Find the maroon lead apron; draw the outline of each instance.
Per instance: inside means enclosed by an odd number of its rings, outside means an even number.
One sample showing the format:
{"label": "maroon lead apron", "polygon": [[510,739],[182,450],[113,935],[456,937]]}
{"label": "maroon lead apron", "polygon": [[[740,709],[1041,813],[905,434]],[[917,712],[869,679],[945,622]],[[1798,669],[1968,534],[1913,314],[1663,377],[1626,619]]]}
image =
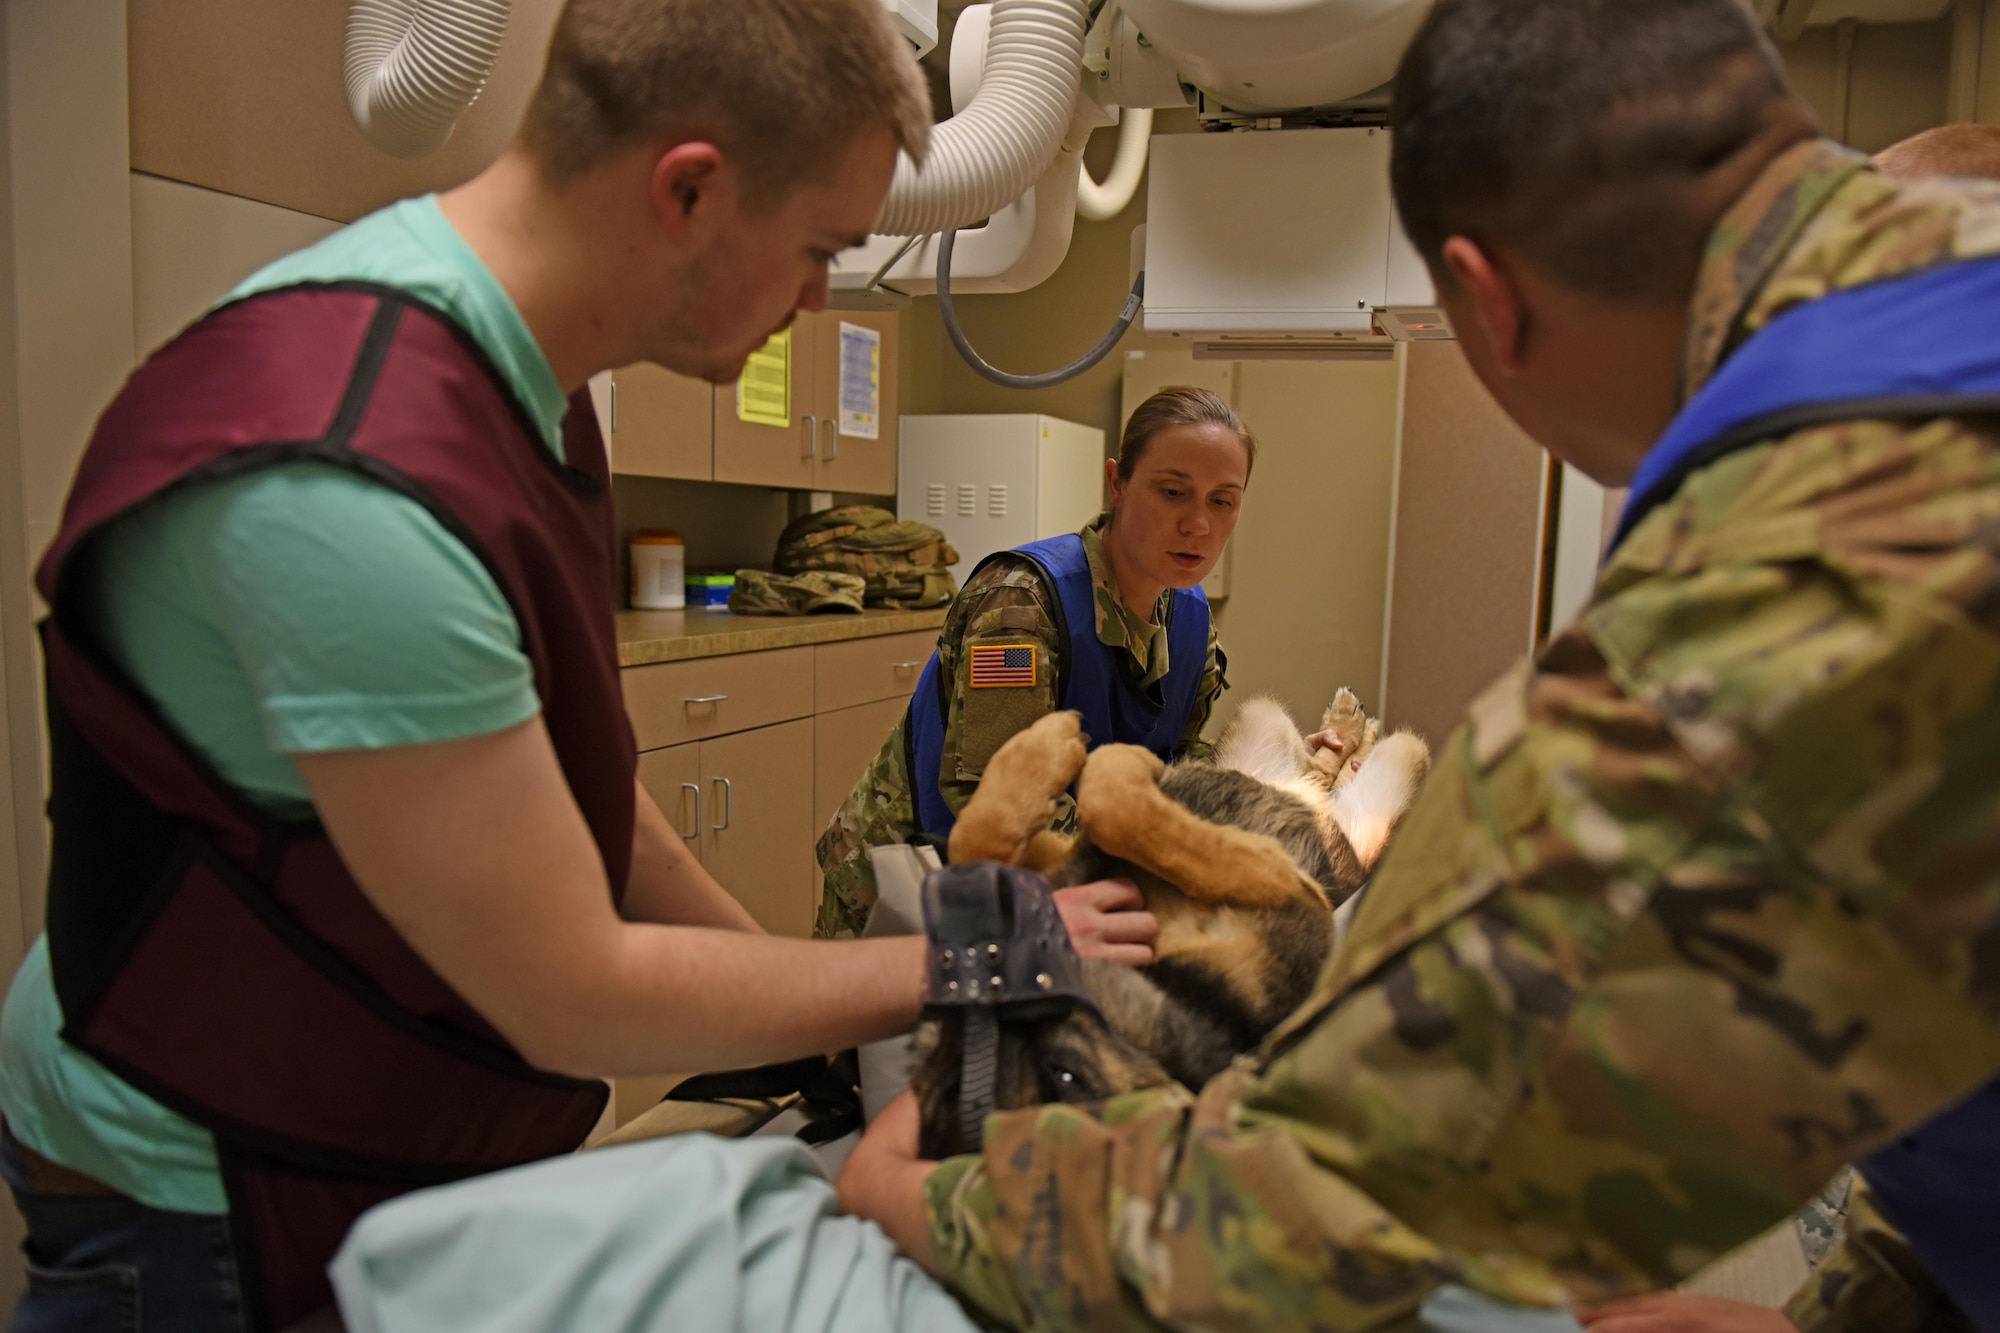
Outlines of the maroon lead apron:
{"label": "maroon lead apron", "polygon": [[412,950],[364,896],[317,821],[280,821],[250,805],[198,756],[89,637],[73,574],[90,560],[92,534],[149,499],[180,485],[288,462],[316,461],[364,475],[418,501],[480,559],[511,605],[560,765],[593,835],[615,897],[623,893],[633,838],[635,747],[620,695],[612,614],[616,565],[607,460],[587,397],[578,394],[565,421],[566,464],[558,462],[482,350],[452,321],[395,289],[343,282],[286,288],[231,304],[203,319],[142,365],[105,412],[78,469],[59,534],[38,569],[37,584],[53,610],[43,626],[52,746],[49,947],[66,1040],[216,1136],[253,1326],[279,1328],[332,1299],[324,1267],[361,1211],[403,1192],[572,1150],[606,1103],[606,1087],[533,1069]]}

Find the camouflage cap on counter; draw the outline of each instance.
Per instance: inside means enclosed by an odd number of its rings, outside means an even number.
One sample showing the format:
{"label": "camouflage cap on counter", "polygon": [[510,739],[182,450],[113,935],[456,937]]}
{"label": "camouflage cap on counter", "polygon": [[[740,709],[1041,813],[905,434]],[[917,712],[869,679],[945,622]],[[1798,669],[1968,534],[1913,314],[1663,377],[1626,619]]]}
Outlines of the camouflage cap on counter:
{"label": "camouflage cap on counter", "polygon": [[792,575],[782,575],[760,570],[745,569],[737,571],[728,607],[734,614],[799,615],[822,611],[862,612],[866,582],[858,576],[831,571],[815,571]]}

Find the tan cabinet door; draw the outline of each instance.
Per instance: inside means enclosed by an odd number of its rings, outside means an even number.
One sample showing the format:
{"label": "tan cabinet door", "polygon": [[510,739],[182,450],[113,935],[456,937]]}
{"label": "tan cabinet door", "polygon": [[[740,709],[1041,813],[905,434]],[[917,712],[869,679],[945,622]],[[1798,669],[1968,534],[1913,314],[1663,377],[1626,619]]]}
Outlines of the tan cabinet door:
{"label": "tan cabinet door", "polygon": [[783,427],[742,420],[738,407],[738,382],[717,387],[713,391],[715,438],[713,480],[799,489],[813,488],[819,426],[812,402],[819,316],[809,312],[800,314],[792,328],[788,398],[790,421]]}
{"label": "tan cabinet door", "polygon": [[702,792],[698,744],[690,743],[640,753],[638,765],[638,780],[698,856],[705,808]]}
{"label": "tan cabinet door", "polygon": [[611,378],[612,466],[615,473],[706,481],[712,479],[714,397],[711,385],[646,363],[618,369]]}
{"label": "tan cabinet door", "polygon": [[[897,484],[899,318],[895,313],[828,310],[815,315],[813,405],[817,420],[818,443],[814,485],[816,489],[879,495],[894,494]],[[842,323],[879,334],[879,382],[873,395],[877,409],[873,436],[842,432],[841,402],[843,356]],[[850,378],[860,369],[850,365]]]}
{"label": "tan cabinet door", "polygon": [[880,751],[908,705],[907,698],[894,698],[817,715],[813,720],[815,729],[814,752],[816,830],[825,826]]}
{"label": "tan cabinet door", "polygon": [[817,831],[813,815],[813,722],[804,718],[699,743],[703,802],[702,859],[709,872],[768,932],[809,938],[812,928],[817,871],[812,850]]}

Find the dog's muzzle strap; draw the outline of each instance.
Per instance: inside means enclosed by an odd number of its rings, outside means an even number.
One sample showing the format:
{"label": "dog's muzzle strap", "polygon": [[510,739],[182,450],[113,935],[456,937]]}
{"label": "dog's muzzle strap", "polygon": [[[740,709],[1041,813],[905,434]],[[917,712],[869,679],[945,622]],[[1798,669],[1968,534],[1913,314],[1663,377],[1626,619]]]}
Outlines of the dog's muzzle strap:
{"label": "dog's muzzle strap", "polygon": [[999,1049],[999,1027],[995,1010],[988,1005],[964,1009],[963,1047],[958,1110],[959,1154],[977,1154],[983,1146],[983,1126],[994,1107]]}

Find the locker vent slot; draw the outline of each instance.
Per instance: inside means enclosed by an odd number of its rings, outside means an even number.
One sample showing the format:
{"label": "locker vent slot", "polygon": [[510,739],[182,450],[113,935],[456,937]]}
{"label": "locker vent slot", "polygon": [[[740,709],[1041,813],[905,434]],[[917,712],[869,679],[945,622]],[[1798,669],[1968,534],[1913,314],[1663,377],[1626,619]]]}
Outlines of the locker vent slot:
{"label": "locker vent slot", "polygon": [[958,488],[958,515],[965,517],[975,517],[977,512],[977,486],[973,484],[961,484]]}
{"label": "locker vent slot", "polygon": [[1006,518],[1008,511],[1008,487],[1004,484],[994,484],[989,487],[989,518]]}
{"label": "locker vent slot", "polygon": [[927,486],[926,499],[926,517],[943,517],[946,513],[946,487],[944,483],[932,483]]}

